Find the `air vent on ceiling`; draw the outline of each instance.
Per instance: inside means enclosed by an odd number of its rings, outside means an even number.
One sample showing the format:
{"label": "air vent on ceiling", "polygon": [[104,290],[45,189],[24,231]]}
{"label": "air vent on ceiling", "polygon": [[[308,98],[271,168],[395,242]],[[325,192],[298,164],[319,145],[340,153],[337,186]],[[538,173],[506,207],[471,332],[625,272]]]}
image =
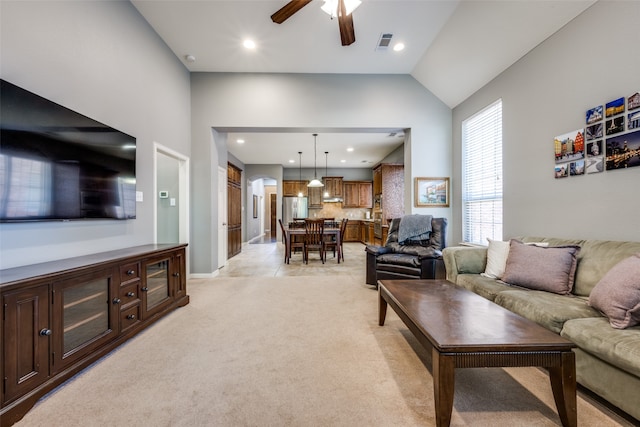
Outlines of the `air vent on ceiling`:
{"label": "air vent on ceiling", "polygon": [[382,33],[379,40],[377,45],[376,50],[383,50],[381,51],[387,50],[391,42],[391,40],[393,36],[393,34],[389,33]]}

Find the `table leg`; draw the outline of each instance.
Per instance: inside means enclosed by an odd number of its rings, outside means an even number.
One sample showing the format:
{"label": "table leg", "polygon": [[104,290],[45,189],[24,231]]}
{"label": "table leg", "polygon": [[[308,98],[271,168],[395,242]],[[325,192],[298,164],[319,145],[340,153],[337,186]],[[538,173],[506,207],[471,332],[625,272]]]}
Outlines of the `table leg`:
{"label": "table leg", "polygon": [[574,427],[577,425],[576,381],[575,364],[575,354],[571,351],[561,353],[561,366],[549,368],[550,380],[556,406],[563,426]]}
{"label": "table leg", "polygon": [[287,232],[286,235],[287,244],[285,250],[287,251],[286,258],[287,264],[289,264],[289,261],[291,257],[291,232]]}
{"label": "table leg", "polygon": [[379,300],[379,326],[384,326],[387,310],[387,305],[388,305],[385,299],[383,298],[382,293],[382,286],[378,286]]}
{"label": "table leg", "polygon": [[454,369],[454,361],[452,357],[442,354],[433,347],[432,354],[432,366],[434,386],[435,409],[436,417],[436,425],[439,427],[445,427],[450,425],[453,406],[455,378]]}

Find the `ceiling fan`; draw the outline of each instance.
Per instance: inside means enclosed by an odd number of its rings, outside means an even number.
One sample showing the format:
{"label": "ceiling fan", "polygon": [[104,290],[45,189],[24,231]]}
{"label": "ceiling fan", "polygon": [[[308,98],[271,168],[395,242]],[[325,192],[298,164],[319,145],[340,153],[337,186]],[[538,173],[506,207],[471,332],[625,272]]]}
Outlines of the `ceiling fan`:
{"label": "ceiling fan", "polygon": [[[339,26],[342,46],[348,46],[355,42],[355,34],[352,15],[352,11],[361,3],[359,0],[324,0],[325,2],[322,9],[333,17],[337,17]],[[284,6],[271,16],[272,22],[281,24],[313,0],[291,0]]]}

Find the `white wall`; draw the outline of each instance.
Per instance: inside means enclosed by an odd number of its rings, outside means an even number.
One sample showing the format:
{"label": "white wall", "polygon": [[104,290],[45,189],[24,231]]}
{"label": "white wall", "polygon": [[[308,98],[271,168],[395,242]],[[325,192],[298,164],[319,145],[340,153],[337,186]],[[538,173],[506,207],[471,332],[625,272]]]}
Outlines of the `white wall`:
{"label": "white wall", "polygon": [[618,1],[599,1],[459,106],[453,112],[454,169],[453,182],[454,202],[452,236],[454,242],[462,241],[460,203],[461,122],[500,97],[503,101],[504,233],[505,238],[524,235],[640,241],[638,214],[640,210],[640,167],[554,180],[554,137],[585,126],[585,112],[589,109],[620,97],[627,97],[640,90],[640,30],[640,2]]}
{"label": "white wall", "polygon": [[153,242],[153,205],[155,198],[153,194],[153,141],[157,142],[186,156],[190,156],[190,108],[189,73],[128,1],[13,1],[1,0],[0,5],[0,72],[2,78],[71,109],[137,137],[137,190],[143,192],[145,202],[137,203],[137,219],[124,221],[94,221],[0,224],[1,244],[0,268],[58,259]]}
{"label": "white wall", "polygon": [[217,178],[209,169],[220,164],[226,166],[226,158],[219,145],[225,136],[210,130],[213,128],[254,127],[297,128],[347,128],[390,127],[411,129],[409,147],[405,146],[405,212],[427,212],[449,218],[450,209],[445,208],[419,209],[413,208],[412,193],[413,176],[451,176],[451,110],[409,75],[353,75],[192,73],[192,160],[193,171],[192,200],[198,200],[199,207],[193,207],[200,212],[193,219],[192,247],[193,255],[192,272],[207,274],[217,270],[217,248],[209,243],[217,240],[216,213],[210,209],[211,187],[215,188]]}

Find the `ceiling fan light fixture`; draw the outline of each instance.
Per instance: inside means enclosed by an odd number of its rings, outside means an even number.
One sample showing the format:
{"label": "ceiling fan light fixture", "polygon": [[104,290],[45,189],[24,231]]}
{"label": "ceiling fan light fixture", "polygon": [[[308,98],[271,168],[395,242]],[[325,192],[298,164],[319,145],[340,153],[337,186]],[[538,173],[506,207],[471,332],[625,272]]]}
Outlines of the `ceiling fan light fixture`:
{"label": "ceiling fan light fixture", "polygon": [[[324,0],[324,4],[320,7],[323,11],[331,16],[332,19],[338,16],[339,0]],[[345,7],[347,16],[349,15],[361,4],[361,0],[344,0]]]}

